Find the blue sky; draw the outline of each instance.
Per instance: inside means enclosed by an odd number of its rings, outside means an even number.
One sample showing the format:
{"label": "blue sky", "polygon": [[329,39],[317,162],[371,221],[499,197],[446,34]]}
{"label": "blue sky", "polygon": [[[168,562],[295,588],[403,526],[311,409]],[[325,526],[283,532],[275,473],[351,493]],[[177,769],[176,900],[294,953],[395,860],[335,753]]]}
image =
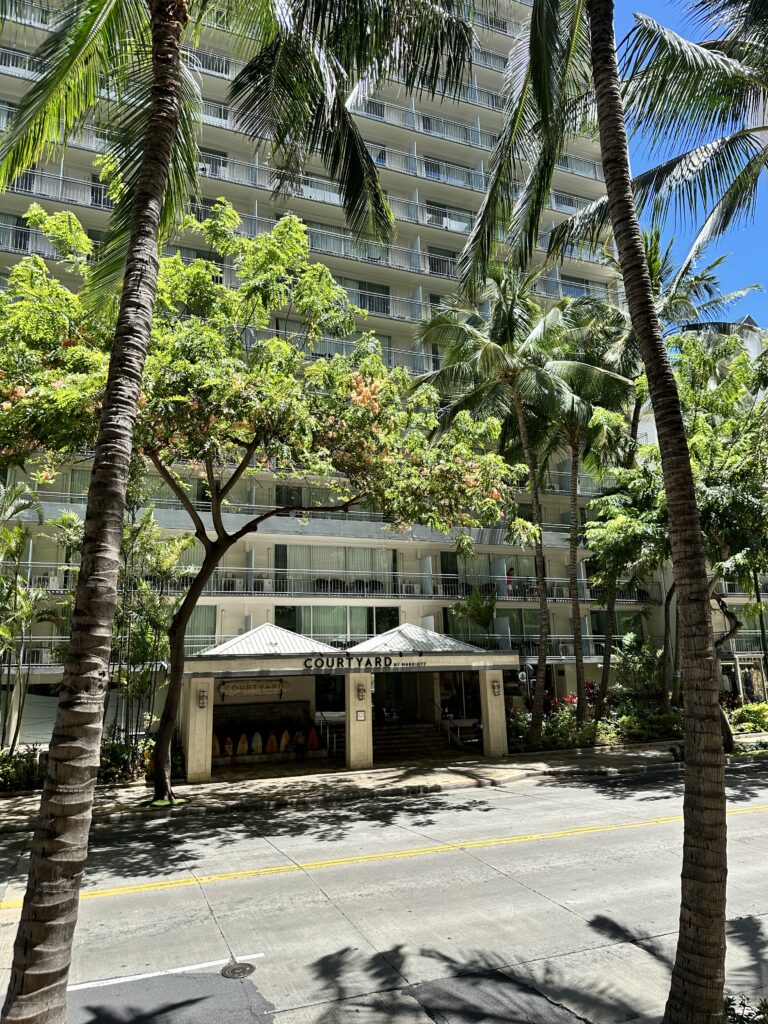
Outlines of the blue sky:
{"label": "blue sky", "polygon": [[[729,258],[721,269],[722,288],[726,291],[757,283],[768,289],[762,239],[767,211],[764,183],[753,223],[734,229],[719,242],[713,244],[706,254],[711,258],[723,254],[729,254]],[[616,0],[616,34],[619,41],[631,27],[635,10],[644,13],[664,24],[694,38],[696,34],[684,17],[684,5],[666,0]],[[732,308],[734,319],[749,313],[763,326],[768,326],[768,290],[752,293]],[[673,224],[670,220],[665,227],[665,235],[674,235],[678,243],[675,248],[684,254],[694,234],[689,226]],[[637,172],[649,165],[648,155],[639,143],[633,147],[632,156],[633,171]]]}

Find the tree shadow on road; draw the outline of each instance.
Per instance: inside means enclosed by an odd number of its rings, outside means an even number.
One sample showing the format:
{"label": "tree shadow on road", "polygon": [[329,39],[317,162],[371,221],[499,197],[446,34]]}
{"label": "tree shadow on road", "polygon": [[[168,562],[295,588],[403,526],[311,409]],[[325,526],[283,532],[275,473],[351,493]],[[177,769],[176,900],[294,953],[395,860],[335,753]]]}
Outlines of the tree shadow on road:
{"label": "tree shadow on road", "polygon": [[[559,790],[590,791],[614,800],[635,799],[649,802],[683,796],[684,776],[679,767],[670,765],[669,771],[661,771],[644,774],[616,776],[597,775],[591,776],[569,776],[565,773],[553,778],[542,778],[535,784],[542,789],[555,788]],[[726,771],[726,795],[730,803],[764,797],[768,780],[768,765],[729,765]]]}
{"label": "tree shadow on road", "polygon": [[102,1005],[86,1006],[81,1009],[86,1013],[92,1014],[87,1019],[87,1024],[132,1024],[152,1024],[156,1021],[170,1021],[183,1019],[182,1012],[200,1004],[205,1000],[201,997],[166,1004],[144,1012],[136,1008],[126,1006],[120,1009]]}
{"label": "tree shadow on road", "polygon": [[[314,841],[331,844],[347,838],[353,828],[362,825],[383,830],[398,823],[409,829],[427,829],[436,824],[438,814],[449,811],[453,818],[468,812],[490,813],[495,809],[482,799],[449,800],[438,793],[419,796],[368,800],[311,809],[284,808],[266,811],[262,809],[210,816],[145,821],[110,824],[95,824],[91,835],[86,878],[91,885],[103,879],[151,877],[157,879],[197,867],[203,859],[212,855],[219,857],[227,847],[234,853],[238,844],[251,844],[251,852],[259,852],[259,846],[253,847],[254,840],[304,836]],[[264,845],[273,864],[276,852]]]}
{"label": "tree shadow on road", "polygon": [[[414,1021],[420,1007],[428,1018],[446,1024],[562,1024],[580,1019],[629,1022],[644,1014],[661,1013],[673,964],[676,935],[649,936],[608,915],[596,915],[587,923],[595,933],[595,947],[526,962],[525,944],[502,955],[474,949],[462,957],[440,949],[423,947],[412,954],[401,944],[371,954],[348,947],[317,960],[311,967],[321,990],[318,998],[323,1002],[311,1024],[335,1024],[346,1015],[339,1013],[339,1002],[345,1003],[351,1021],[361,1003],[377,1006],[380,1014],[373,1019]],[[742,947],[751,966],[729,971],[727,990],[757,994],[768,984],[768,934],[760,918],[749,916],[728,923],[728,948]],[[429,980],[413,981],[414,975],[425,975],[424,958],[434,962]]]}

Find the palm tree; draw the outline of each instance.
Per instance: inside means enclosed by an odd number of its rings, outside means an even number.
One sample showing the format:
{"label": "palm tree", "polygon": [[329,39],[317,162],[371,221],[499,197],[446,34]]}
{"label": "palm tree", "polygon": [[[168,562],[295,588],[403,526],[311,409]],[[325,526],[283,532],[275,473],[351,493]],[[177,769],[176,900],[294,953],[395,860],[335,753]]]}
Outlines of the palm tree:
{"label": "palm tree", "polygon": [[[214,7],[208,0],[72,0],[38,55],[46,69],[25,96],[0,147],[0,188],[8,187],[26,168],[67,143],[98,106],[108,112],[116,169],[117,200],[110,229],[92,277],[94,295],[103,301],[98,285],[123,280],[84,522],[84,540],[68,649],[41,805],[4,1016],[13,1021],[64,1021],[67,979],[98,764],[128,477],[138,395],[149,341],[157,282],[159,239],[174,225],[186,197],[196,190],[198,155],[196,131],[201,107],[198,85],[182,59],[181,39],[190,21],[197,26]],[[356,82],[401,72],[408,85],[436,91],[444,58],[449,88],[459,86],[470,54],[472,31],[451,0],[381,5],[365,0],[343,6],[300,0],[294,3],[216,3],[239,33],[244,51],[251,59],[234,91],[244,104],[259,102],[261,111],[250,127],[268,130],[276,153],[289,168],[306,148],[317,148],[330,173],[340,181],[345,209],[354,227],[389,232],[393,219],[376,179],[373,161],[361,141],[344,102]],[[15,14],[17,0],[0,0],[0,21]]]}
{"label": "palm tree", "polygon": [[549,365],[558,370],[569,389],[555,418],[542,459],[545,464],[557,454],[563,454],[570,460],[569,501],[570,520],[569,541],[569,589],[573,627],[578,721],[585,721],[588,713],[585,683],[584,655],[581,622],[581,601],[578,576],[578,550],[581,538],[581,525],[579,514],[580,472],[582,465],[599,473],[606,450],[622,450],[626,425],[620,411],[635,403],[633,382],[615,371],[615,310],[606,304],[588,298],[575,300],[568,309],[569,325],[552,357],[558,361]]}
{"label": "palm tree", "polygon": [[543,456],[552,422],[570,399],[577,400],[565,383],[568,376],[590,378],[590,367],[567,360],[549,358],[558,337],[576,322],[569,311],[572,304],[566,299],[543,314],[534,294],[539,272],[527,274],[512,273],[502,265],[489,268],[485,287],[478,297],[482,309],[459,296],[434,314],[420,329],[422,343],[440,350],[440,368],[420,380],[433,387],[446,399],[446,421],[465,408],[478,417],[497,416],[505,426],[501,438],[502,450],[509,459],[521,451],[526,468],[531,502],[535,569],[539,611],[539,631],[536,677],[529,740],[533,745],[540,743],[544,710],[549,629],[549,608],[542,532],[541,477],[547,461]]}
{"label": "palm tree", "polygon": [[[632,190],[625,118],[614,34],[614,0],[533,0],[530,40],[525,54],[520,47],[511,53],[508,79],[514,84],[507,100],[505,123],[490,166],[489,190],[462,264],[463,277],[471,283],[480,276],[494,246],[500,221],[510,229],[523,266],[533,251],[554,168],[570,133],[579,129],[590,112],[596,117],[607,193],[606,206],[615,239],[631,321],[645,371],[657,429],[669,515],[672,558],[679,605],[685,703],[685,753],[686,759],[681,917],[677,951],[664,1024],[712,1024],[722,1012],[725,947],[726,832],[723,747],[720,724],[719,681],[714,650],[706,570],[694,484],[679,397],[664,342]],[[513,204],[512,173],[521,154],[529,160],[531,169],[518,200]]]}

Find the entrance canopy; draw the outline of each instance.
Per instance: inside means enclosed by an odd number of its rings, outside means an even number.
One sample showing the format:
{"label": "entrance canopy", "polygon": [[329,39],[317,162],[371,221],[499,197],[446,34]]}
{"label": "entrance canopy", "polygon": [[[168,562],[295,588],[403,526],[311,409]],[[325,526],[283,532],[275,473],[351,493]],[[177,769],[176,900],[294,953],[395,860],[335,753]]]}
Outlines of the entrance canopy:
{"label": "entrance canopy", "polygon": [[207,658],[223,656],[230,657],[262,657],[332,652],[336,654],[336,649],[329,645],[275,625],[268,622],[204,652],[199,656]]}
{"label": "entrance canopy", "polygon": [[426,654],[464,654],[483,653],[481,649],[428,629],[406,623],[373,637],[348,649],[349,654],[375,653]]}
{"label": "entrance canopy", "polygon": [[[364,768],[373,765],[373,694],[376,677],[410,673],[418,708],[441,729],[440,685],[442,672],[477,672],[483,731],[483,748],[486,756],[502,756],[507,750],[503,670],[519,667],[519,656],[509,651],[486,651],[419,626],[404,624],[344,651],[270,624],[264,624],[209,650],[186,658],[180,724],[189,782],[210,780],[213,757],[222,758],[247,757],[277,757],[290,752],[291,735],[308,735],[314,731],[316,691],[323,676],[343,676],[345,719],[345,755],[348,768]],[[214,718],[224,736],[224,743],[214,731]],[[263,733],[267,734],[266,748],[262,750]]]}
{"label": "entrance canopy", "polygon": [[252,675],[266,676],[309,675],[388,672],[467,671],[495,668],[518,668],[518,655],[509,651],[487,651],[425,628],[406,623],[351,647],[345,651],[271,624],[264,624],[213,648],[187,658],[185,668],[186,676],[214,676],[218,677]]}

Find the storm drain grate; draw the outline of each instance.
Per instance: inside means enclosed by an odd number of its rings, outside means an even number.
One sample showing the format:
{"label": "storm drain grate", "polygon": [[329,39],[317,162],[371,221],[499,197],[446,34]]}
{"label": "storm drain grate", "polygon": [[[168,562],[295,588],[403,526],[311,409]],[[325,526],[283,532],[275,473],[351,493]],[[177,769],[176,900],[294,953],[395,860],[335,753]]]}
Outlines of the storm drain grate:
{"label": "storm drain grate", "polygon": [[254,972],[255,968],[253,964],[232,960],[222,968],[220,973],[224,978],[237,980],[245,978],[249,976]]}

